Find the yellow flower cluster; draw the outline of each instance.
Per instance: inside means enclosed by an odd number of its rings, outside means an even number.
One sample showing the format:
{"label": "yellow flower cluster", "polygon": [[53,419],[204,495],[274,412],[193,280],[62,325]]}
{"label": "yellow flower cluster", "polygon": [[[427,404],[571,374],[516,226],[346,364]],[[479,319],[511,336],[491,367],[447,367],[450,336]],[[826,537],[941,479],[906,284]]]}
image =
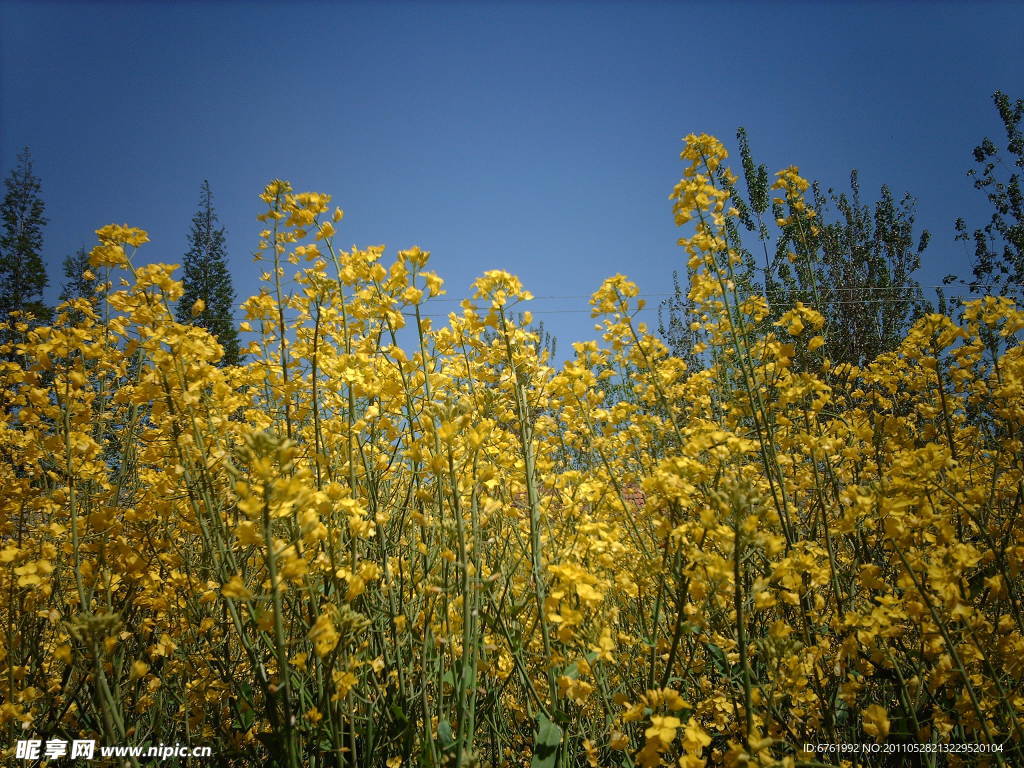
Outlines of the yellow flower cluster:
{"label": "yellow flower cluster", "polygon": [[[863,367],[792,364],[822,346],[823,315],[801,303],[769,325],[766,299],[737,293],[724,148],[710,136],[693,136],[682,155],[689,164],[672,198],[694,275],[689,294],[711,346],[710,365],[692,371],[635,319],[638,288],[621,275],[608,280],[592,297],[601,339],[575,344],[575,358],[555,370],[514,308],[532,298],[514,275],[490,271],[438,328],[420,310],[444,290],[423,249],[401,250],[389,265],[382,247],[339,249],[330,198],[275,181],[264,190],[260,258],[268,262],[263,291],[245,302],[248,363],[218,368],[222,349],[205,330],[174,322],[173,304],[182,294],[171,265],[133,266],[124,249],[147,241],[143,231],[114,225],[100,230],[92,265],[128,273],[120,290],[103,282],[101,311],[83,300],[62,306],[53,325],[28,330],[26,341],[0,352],[0,722],[5,750],[25,734],[94,736],[109,744],[154,742],[212,744],[221,765],[342,766],[795,766],[821,764],[807,743],[946,742],[1003,745],[983,757],[992,764],[1020,765],[1024,708],[1024,443],[1024,312],[1003,297],[975,301],[957,318],[930,314],[917,323],[899,349]],[[792,211],[801,211],[806,184],[789,168],[778,181]],[[859,756],[860,765],[891,765],[882,751]]]}

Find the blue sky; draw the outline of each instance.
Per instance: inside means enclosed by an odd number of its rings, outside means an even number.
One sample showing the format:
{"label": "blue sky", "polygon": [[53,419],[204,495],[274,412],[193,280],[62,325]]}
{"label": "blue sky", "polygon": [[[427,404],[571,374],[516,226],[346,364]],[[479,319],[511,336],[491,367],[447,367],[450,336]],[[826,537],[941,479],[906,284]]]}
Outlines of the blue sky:
{"label": "blue sky", "polygon": [[[141,251],[146,260],[180,262],[202,180],[209,179],[227,240],[240,299],[260,288],[250,255],[257,243],[259,192],[270,178],[286,178],[301,190],[329,192],[346,212],[339,243],[428,248],[452,298],[464,297],[474,276],[494,267],[515,272],[537,296],[586,296],[611,274],[627,273],[647,295],[670,292],[672,271],[684,267],[667,197],[680,173],[681,137],[692,132],[713,132],[733,147],[736,127],[746,126],[757,159],[773,171],[795,163],[806,176],[842,188],[855,167],[869,201],[882,183],[918,197],[918,223],[934,232],[920,280],[929,285],[951,271],[966,275],[970,261],[963,244],[952,241],[956,216],[980,223],[987,210],[965,176],[973,148],[984,135],[1002,136],[990,95],[997,89],[1024,97],[1024,5],[987,3],[382,3],[23,3],[0,0],[0,171],[6,176],[21,146],[30,144],[50,219],[45,242],[53,298],[59,290],[61,260],[108,222],[125,222],[149,230],[153,242]],[[585,297],[534,301],[535,317],[557,334],[562,357],[572,341],[593,336]]]}

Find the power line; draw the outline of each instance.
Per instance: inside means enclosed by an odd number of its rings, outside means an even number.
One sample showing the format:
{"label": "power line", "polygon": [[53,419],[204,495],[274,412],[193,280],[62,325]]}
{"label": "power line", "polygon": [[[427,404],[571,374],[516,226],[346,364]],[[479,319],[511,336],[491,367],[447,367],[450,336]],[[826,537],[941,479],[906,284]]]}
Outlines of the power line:
{"label": "power line", "polygon": [[[947,289],[951,287],[947,285],[923,285],[921,286],[866,286],[862,287],[836,286],[821,290],[825,293],[836,292],[860,293],[867,291],[881,291],[915,293],[919,290]],[[579,294],[575,295],[553,295],[533,296],[531,300],[555,300],[588,299],[592,298],[592,294]],[[675,296],[675,293],[638,293],[634,298],[663,298]],[[467,299],[440,297],[435,297],[428,300],[433,303],[461,302]],[[998,286],[978,286],[978,290],[987,290]]]}
{"label": "power line", "polygon": [[[905,303],[905,298],[882,297],[878,298],[827,300],[823,303],[829,306],[842,305],[880,305]],[[508,308],[516,307],[523,312],[528,312],[532,315],[543,314],[568,314],[591,313],[591,308],[529,309],[523,302],[518,302]],[[579,295],[545,296],[536,296],[531,300],[552,300],[591,299],[593,295],[581,294]],[[828,290],[834,291],[857,292],[872,290],[890,290],[886,288],[875,287],[855,288],[836,287]],[[675,293],[647,293],[628,298],[659,298],[674,297]],[[420,306],[445,302],[461,302],[465,299],[447,299],[434,297]],[[950,301],[979,297],[972,294],[952,294],[943,297]],[[439,318],[447,318],[450,314],[420,312],[420,317]],[[768,307],[783,307],[790,306],[792,302],[767,302]],[[246,318],[243,310],[237,310],[231,319]],[[656,308],[651,304],[638,311],[649,311]],[[415,312],[400,312],[407,317],[416,317]],[[922,286],[922,288],[938,288],[944,286]],[[749,294],[747,298],[764,294]],[[476,309],[487,310],[488,306],[483,306]]]}

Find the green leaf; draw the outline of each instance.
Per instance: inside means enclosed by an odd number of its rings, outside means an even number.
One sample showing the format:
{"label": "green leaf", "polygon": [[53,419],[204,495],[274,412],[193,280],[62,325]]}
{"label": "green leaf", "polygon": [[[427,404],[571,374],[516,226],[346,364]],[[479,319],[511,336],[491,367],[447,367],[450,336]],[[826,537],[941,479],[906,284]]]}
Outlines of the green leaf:
{"label": "green leaf", "polygon": [[533,756],[531,762],[531,768],[554,768],[557,754],[562,738],[562,729],[541,712],[537,716],[538,731],[534,746]]}
{"label": "green leaf", "polygon": [[392,716],[394,722],[404,729],[410,722],[408,717],[400,704],[398,702],[390,704],[389,711]]}
{"label": "green leaf", "polygon": [[439,722],[437,733],[442,750],[449,751],[453,749],[456,745],[456,740],[450,723],[446,719]]}
{"label": "green leaf", "polygon": [[731,677],[731,670],[724,652],[720,647],[712,643],[704,643],[706,649],[711,657],[713,663],[717,670],[723,675],[727,677]]}

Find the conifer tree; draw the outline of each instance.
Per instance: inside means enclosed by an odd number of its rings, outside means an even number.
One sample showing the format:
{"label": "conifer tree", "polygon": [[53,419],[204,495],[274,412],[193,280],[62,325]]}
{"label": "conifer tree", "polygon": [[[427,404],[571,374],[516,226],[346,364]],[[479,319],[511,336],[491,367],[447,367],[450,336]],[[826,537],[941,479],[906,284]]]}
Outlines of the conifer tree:
{"label": "conifer tree", "polygon": [[[18,156],[17,165],[5,180],[5,194],[0,207],[0,222],[2,226],[0,233],[0,323],[8,321],[12,312],[29,312],[38,320],[46,320],[50,311],[43,302],[43,292],[48,282],[42,257],[43,229],[47,222],[44,215],[45,205],[40,195],[41,187],[40,181],[33,173],[30,149],[26,146]],[[15,334],[8,333],[0,337],[0,344],[15,341]]]}
{"label": "conifer tree", "polygon": [[198,209],[192,220],[192,228],[188,237],[189,249],[184,257],[183,294],[177,306],[177,319],[183,323],[189,323],[205,328],[215,336],[224,349],[221,365],[238,364],[241,360],[238,337],[233,317],[235,295],[227,263],[224,227],[217,226],[218,220],[212,204],[212,196],[208,181],[203,181]]}

